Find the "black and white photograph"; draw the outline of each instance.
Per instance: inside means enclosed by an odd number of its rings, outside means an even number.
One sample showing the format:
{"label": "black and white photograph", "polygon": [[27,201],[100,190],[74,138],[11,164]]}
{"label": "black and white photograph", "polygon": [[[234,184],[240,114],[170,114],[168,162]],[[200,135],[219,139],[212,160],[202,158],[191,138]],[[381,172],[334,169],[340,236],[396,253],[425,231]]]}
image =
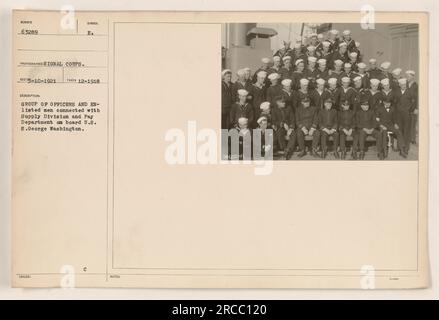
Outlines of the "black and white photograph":
{"label": "black and white photograph", "polygon": [[418,24],[386,23],[367,25],[357,23],[285,23],[277,24],[259,23],[231,23],[222,25],[221,119],[223,158],[231,160],[249,160],[267,156],[275,160],[418,160],[418,112],[419,108],[418,101],[419,41]]}

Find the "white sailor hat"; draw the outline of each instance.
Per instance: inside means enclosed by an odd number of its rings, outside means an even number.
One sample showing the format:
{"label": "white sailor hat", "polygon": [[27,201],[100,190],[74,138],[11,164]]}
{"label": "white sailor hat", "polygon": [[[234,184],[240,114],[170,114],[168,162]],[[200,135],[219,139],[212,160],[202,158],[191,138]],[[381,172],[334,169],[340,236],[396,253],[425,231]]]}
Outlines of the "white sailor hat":
{"label": "white sailor hat", "polygon": [[246,96],[248,95],[248,91],[244,89],[240,89],[236,92],[238,92],[238,95],[242,96]]}
{"label": "white sailor hat", "polygon": [[267,117],[266,116],[262,116],[258,118],[257,123],[260,125],[263,120],[267,120]]}
{"label": "white sailor hat", "polygon": [[231,74],[232,73],[230,69],[227,69],[223,70],[221,74],[223,75],[221,76],[225,76],[227,74]]}
{"label": "white sailor hat", "polygon": [[360,47],[360,42],[357,42],[356,40],[355,45],[357,48]]}
{"label": "white sailor hat", "polygon": [[380,84],[380,80],[373,78],[375,79],[371,79],[370,81],[370,84],[373,85],[378,86]]}
{"label": "white sailor hat", "polygon": [[326,59],[322,59],[324,58],[320,59],[317,61],[319,65],[323,66],[326,65],[327,62]]}
{"label": "white sailor hat", "polygon": [[339,45],[339,47],[347,47],[347,43],[345,42],[341,42]]}
{"label": "white sailor hat", "polygon": [[264,79],[267,75],[267,72],[263,70],[261,70],[257,73],[257,77],[261,77],[261,78],[263,77]]}
{"label": "white sailor hat", "polygon": [[351,34],[351,31],[349,30],[344,30],[343,33],[344,36],[347,36]]}
{"label": "white sailor hat", "polygon": [[237,75],[240,76],[244,76],[246,72],[244,69],[240,69],[237,71]]}
{"label": "white sailor hat", "polygon": [[388,78],[385,78],[381,80],[381,84],[384,85],[389,85],[389,83],[390,83]]}
{"label": "white sailor hat", "polygon": [[316,34],[318,33],[311,33],[310,35],[309,33],[309,38],[311,38],[316,37],[316,39],[318,35]]}
{"label": "white sailor hat", "polygon": [[402,73],[402,69],[400,68],[395,68],[392,72],[393,75],[398,76]]}
{"label": "white sailor hat", "polygon": [[262,102],[260,105],[260,109],[264,111],[268,110],[270,107],[270,102],[266,101],[267,102]]}
{"label": "white sailor hat", "polygon": [[308,62],[313,62],[314,64],[317,60],[317,58],[315,57],[308,57]]}
{"label": "white sailor hat", "polygon": [[238,123],[242,125],[248,123],[248,119],[244,117],[240,117],[238,120]]}
{"label": "white sailor hat", "polygon": [[316,81],[317,85],[318,84],[324,85],[325,84],[325,80],[321,78],[318,78]]}
{"label": "white sailor hat", "polygon": [[361,62],[357,64],[357,67],[360,69],[365,69],[367,67],[365,63]]}
{"label": "white sailor hat", "polygon": [[324,35],[321,33],[317,35],[317,37],[319,40],[324,39]]}
{"label": "white sailor hat", "polygon": [[325,47],[330,47],[331,43],[328,41],[323,41],[322,45]]}
{"label": "white sailor hat", "polygon": [[274,56],[273,59],[273,61],[279,61],[282,59],[278,56]]}
{"label": "white sailor hat", "polygon": [[372,63],[370,64],[375,63],[378,61],[374,58],[370,58],[372,59],[369,59],[369,63]]}
{"label": "white sailor hat", "polygon": [[391,64],[391,63],[387,61],[382,63],[381,63],[380,67],[385,70],[389,69]]}
{"label": "white sailor hat", "polygon": [[277,79],[279,75],[276,73],[270,73],[272,74],[268,75],[268,79],[273,80]]}
{"label": "white sailor hat", "polygon": [[309,80],[307,79],[304,78],[300,79],[300,84],[303,85],[308,85],[309,84]]}
{"label": "white sailor hat", "polygon": [[353,79],[354,81],[355,82],[359,82],[360,81],[361,82],[362,81],[362,77],[360,76],[358,76]]}
{"label": "white sailor hat", "polygon": [[329,78],[328,80],[328,84],[337,84],[337,80],[338,82],[337,78]]}
{"label": "white sailor hat", "polygon": [[292,80],[290,79],[286,79],[282,80],[281,84],[284,86],[290,86],[292,84]]}
{"label": "white sailor hat", "polygon": [[331,34],[337,35],[339,33],[338,30],[333,29],[329,31]]}
{"label": "white sailor hat", "polygon": [[343,61],[339,59],[338,59],[334,61],[334,64],[339,66],[343,65]]}
{"label": "white sailor hat", "polygon": [[261,59],[262,63],[266,64],[270,63],[270,59],[266,57],[265,57]]}
{"label": "white sailor hat", "polygon": [[415,74],[415,71],[411,70],[408,70],[404,73],[414,76],[415,76],[416,72]]}
{"label": "white sailor hat", "polygon": [[314,52],[316,48],[317,47],[311,45],[307,47],[307,50],[311,52]]}
{"label": "white sailor hat", "polygon": [[398,80],[398,83],[401,84],[406,84],[407,83],[407,79],[406,78],[402,78]]}
{"label": "white sailor hat", "polygon": [[299,63],[303,63],[304,62],[303,59],[297,59],[295,62],[296,67]]}
{"label": "white sailor hat", "polygon": [[350,83],[351,81],[352,80],[348,77],[344,77],[340,80],[344,83]]}
{"label": "white sailor hat", "polygon": [[345,63],[344,66],[346,68],[351,68],[352,66],[352,64],[350,63]]}
{"label": "white sailor hat", "polygon": [[293,59],[290,57],[292,56],[284,56],[282,59],[284,61]]}
{"label": "white sailor hat", "polygon": [[355,58],[358,56],[357,52],[351,52],[349,55],[350,57]]}

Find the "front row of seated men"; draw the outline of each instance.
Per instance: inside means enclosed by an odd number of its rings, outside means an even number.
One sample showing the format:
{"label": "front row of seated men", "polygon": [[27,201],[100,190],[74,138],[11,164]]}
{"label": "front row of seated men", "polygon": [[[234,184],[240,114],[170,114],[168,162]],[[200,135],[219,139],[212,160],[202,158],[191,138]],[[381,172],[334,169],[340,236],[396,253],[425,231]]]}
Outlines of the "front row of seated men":
{"label": "front row of seated men", "polygon": [[[296,150],[296,142],[299,150],[298,157],[301,158],[306,155],[305,140],[312,140],[310,152],[313,157],[326,158],[328,153],[328,138],[332,136],[333,144],[333,154],[336,159],[346,159],[346,140],[353,140],[351,157],[355,160],[357,159],[364,160],[366,147],[366,137],[371,136],[376,139],[377,156],[381,161],[388,156],[388,133],[392,132],[397,139],[400,157],[406,158],[408,153],[402,133],[398,125],[398,114],[395,109],[390,98],[386,98],[374,110],[370,108],[368,99],[363,99],[360,104],[360,109],[354,112],[350,107],[349,100],[342,101],[340,110],[335,110],[333,97],[329,97],[324,100],[324,108],[320,109],[312,105],[309,97],[304,95],[295,111],[286,106],[285,96],[280,95],[275,98],[276,106],[271,106],[270,102],[263,102],[260,107],[261,112],[257,120],[258,127],[264,135],[267,129],[273,129],[273,145],[279,155],[284,155],[288,161]],[[249,120],[245,117],[239,117],[236,129],[240,135],[251,135],[249,128]],[[249,92],[241,88],[238,92],[240,100],[245,101]],[[319,144],[321,148],[319,153]]]}

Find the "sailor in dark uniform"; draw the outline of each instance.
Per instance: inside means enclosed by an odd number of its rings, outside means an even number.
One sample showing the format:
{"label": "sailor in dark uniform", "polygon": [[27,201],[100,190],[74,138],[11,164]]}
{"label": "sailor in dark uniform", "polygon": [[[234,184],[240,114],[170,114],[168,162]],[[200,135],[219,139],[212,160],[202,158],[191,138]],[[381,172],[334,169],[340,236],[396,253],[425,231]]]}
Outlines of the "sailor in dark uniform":
{"label": "sailor in dark uniform", "polygon": [[342,40],[347,46],[347,50],[349,53],[354,51],[355,47],[356,47],[355,42],[351,37],[351,31],[349,30],[344,30],[342,34],[343,34],[343,38]]}
{"label": "sailor in dark uniform", "polygon": [[234,101],[233,102],[232,91],[232,84],[231,80],[232,74],[231,70],[227,69],[222,71],[222,96],[221,103],[222,107],[221,110],[222,114],[221,121],[221,128],[224,129],[228,129],[230,124],[229,117],[231,107]]}
{"label": "sailor in dark uniform", "polygon": [[414,98],[414,107],[413,111],[411,115],[411,143],[416,144],[417,129],[416,128],[418,120],[418,110],[419,106],[418,95],[418,85],[415,80],[415,71],[411,70],[407,70],[406,73],[407,83],[409,91],[410,91]]}
{"label": "sailor in dark uniform", "polygon": [[293,55],[293,51],[290,47],[291,43],[290,41],[284,41],[284,47],[278,50],[274,55],[275,56],[279,56],[281,59],[286,56],[291,56]]}
{"label": "sailor in dark uniform", "polygon": [[382,76],[382,72],[381,71],[377,66],[377,61],[375,58],[371,58],[369,61],[369,68],[367,72],[368,72],[370,80],[371,79],[376,79],[381,80]]}

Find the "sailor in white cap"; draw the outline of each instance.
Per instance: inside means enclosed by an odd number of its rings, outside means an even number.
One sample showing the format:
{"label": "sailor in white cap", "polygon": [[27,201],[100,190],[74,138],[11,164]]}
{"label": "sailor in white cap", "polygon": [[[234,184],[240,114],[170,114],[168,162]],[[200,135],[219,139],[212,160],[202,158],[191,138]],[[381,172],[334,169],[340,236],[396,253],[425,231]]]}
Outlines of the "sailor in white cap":
{"label": "sailor in white cap", "polygon": [[230,127],[238,127],[238,120],[241,118],[247,118],[249,123],[253,123],[254,115],[253,109],[251,105],[247,102],[247,97],[249,93],[246,89],[240,89],[237,91],[238,97],[238,101],[232,105],[230,115]]}
{"label": "sailor in white cap", "polygon": [[362,89],[363,82],[363,78],[361,76],[357,75],[353,78],[354,88],[354,89],[358,91]]}
{"label": "sailor in white cap", "polygon": [[338,90],[338,97],[337,97],[339,102],[348,100],[351,106],[353,103],[356,92],[350,85],[351,85],[351,78],[347,76],[345,76],[341,78],[341,86]]}
{"label": "sailor in white cap", "polygon": [[[249,92],[249,96],[248,100],[252,105],[254,109],[254,121],[257,118],[259,111],[257,108],[260,104],[266,100],[266,96],[267,84],[270,82],[267,78],[267,72],[263,70],[260,70],[256,75],[256,82],[251,85]],[[256,123],[252,123],[251,125],[256,125]]]}
{"label": "sailor in white cap", "polygon": [[399,89],[399,85],[398,81],[402,76],[402,69],[400,68],[395,68],[392,72],[392,77],[391,86],[394,91],[398,90]]}
{"label": "sailor in white cap", "polygon": [[246,84],[246,88],[248,91],[251,87],[253,82],[251,74],[251,69],[249,67],[245,67],[243,70],[245,71],[245,78]]}
{"label": "sailor in white cap", "polygon": [[309,46],[313,46],[315,51],[317,50],[317,45],[319,44],[317,36],[317,33],[312,33],[310,34],[309,34],[307,38],[309,39],[308,44]]}
{"label": "sailor in white cap", "polygon": [[280,74],[282,79],[290,79],[292,78],[292,74],[294,70],[294,68],[292,64],[292,57],[290,56],[285,56],[283,59],[283,66],[280,70]]}
{"label": "sailor in white cap", "polygon": [[307,56],[310,57],[316,57],[316,47],[313,45],[309,45],[307,48]]}
{"label": "sailor in white cap", "polygon": [[269,73],[274,73],[272,72],[279,73],[282,65],[282,59],[278,56],[274,56],[273,59],[273,66],[270,68]]}
{"label": "sailor in white cap", "polygon": [[333,51],[332,57],[333,61],[339,60],[343,61],[343,63],[347,62],[348,60],[347,46],[345,42],[341,42],[339,45],[338,50],[334,52]]}
{"label": "sailor in white cap", "polygon": [[237,79],[233,85],[232,89],[232,93],[234,102],[236,102],[238,99],[238,90],[242,89],[249,90],[251,85],[247,80],[246,77],[247,73],[245,69],[239,69],[237,72]]}
{"label": "sailor in white cap", "polygon": [[325,59],[327,62],[327,67],[330,69],[334,68],[333,67],[332,61],[332,56],[331,47],[330,49],[331,43],[328,41],[323,41],[321,45],[321,48],[319,52],[319,56],[321,59]]}
{"label": "sailor in white cap", "polygon": [[279,84],[279,79],[281,78],[280,74],[276,73],[271,73],[268,77],[271,83],[266,92],[266,101],[270,102],[273,105],[275,105],[275,97],[279,95],[282,91],[282,87],[280,83]]}
{"label": "sailor in white cap", "polygon": [[381,90],[382,100],[384,100],[386,99],[392,102],[393,106],[395,103],[395,95],[391,87],[391,80],[388,78],[383,78],[380,82],[381,86]]}
{"label": "sailor in white cap", "polygon": [[357,64],[358,71],[357,69],[357,75],[361,77],[362,79],[362,87],[365,88],[370,88],[369,75],[366,70],[367,69],[367,65],[363,62],[361,62]]}
{"label": "sailor in white cap", "polygon": [[352,73],[352,67],[351,63],[347,62],[348,63],[344,63],[343,67],[343,72],[341,76],[342,78],[345,77],[349,77],[351,80],[351,82],[356,75],[353,71]]}
{"label": "sailor in white cap", "polygon": [[249,128],[249,126],[252,122],[247,117],[243,116],[238,119],[237,124],[238,122],[236,129],[238,130],[239,138],[239,160],[251,160],[252,156],[252,141],[251,132]]}
{"label": "sailor in white cap", "polygon": [[343,42],[345,42],[346,43],[348,52],[352,52],[355,47],[355,42],[351,37],[351,31],[349,30],[344,30],[343,33]]}
{"label": "sailor in white cap", "polygon": [[321,52],[323,48],[324,35],[321,33],[317,35],[317,40],[315,45],[314,45],[316,48],[316,53],[319,57],[321,56]]}
{"label": "sailor in white cap", "polygon": [[305,53],[306,50],[305,49],[301,42],[296,42],[294,46],[294,50],[293,55],[294,59],[292,62],[294,65],[297,60],[301,59],[305,61],[307,59],[307,55]]}
{"label": "sailor in white cap", "polygon": [[292,74],[293,85],[293,89],[298,89],[299,87],[299,83],[301,79],[306,77],[305,64],[304,60],[302,59],[297,59],[295,62],[295,69],[293,73]]}
{"label": "sailor in white cap", "polygon": [[384,78],[389,78],[387,79],[391,80],[393,76],[392,75],[390,69],[391,63],[387,61],[381,63],[380,67],[381,69],[382,75],[380,79],[380,80]]}
{"label": "sailor in white cap", "polygon": [[377,65],[377,61],[375,58],[371,58],[369,61],[369,67],[368,72],[370,80],[371,79],[381,79],[382,75],[382,73],[380,69],[379,69]]}
{"label": "sailor in white cap", "polygon": [[382,94],[380,90],[380,87],[381,83],[379,79],[373,79],[375,78],[371,79],[370,80],[370,94],[369,103],[370,109],[375,110],[377,106],[381,103],[382,99]]}
{"label": "sailor in white cap", "polygon": [[231,107],[234,102],[232,92],[232,81],[231,83],[232,74],[231,70],[227,69],[222,71],[222,81],[221,91],[222,95],[221,102],[221,129],[229,129],[229,123],[230,125],[229,116]]}
{"label": "sailor in white cap", "polygon": [[415,78],[416,73],[412,70],[407,70],[405,73],[407,79],[407,83],[408,89],[412,95],[414,100],[414,106],[413,110],[411,114],[411,140],[410,138],[411,143],[416,144],[417,133],[418,111],[418,85]]}
{"label": "sailor in white cap", "polygon": [[282,86],[282,90],[281,95],[284,97],[285,103],[287,107],[292,109],[293,111],[293,97],[294,99],[292,84],[293,81],[290,79],[285,79],[281,81]]}
{"label": "sailor in white cap", "polygon": [[282,59],[285,56],[291,56],[293,55],[293,51],[291,48],[291,41],[283,41],[284,45],[283,48],[279,49],[274,55],[274,56],[278,56]]}
{"label": "sailor in white cap", "polygon": [[328,40],[331,44],[331,50],[332,52],[336,52],[338,49],[338,45],[340,40],[339,40],[338,36],[339,32],[337,30],[333,29],[328,32]]}
{"label": "sailor in white cap", "polygon": [[412,140],[412,116],[414,111],[417,107],[416,102],[416,98],[414,95],[412,90],[409,90],[407,83],[408,83],[406,78],[400,78],[398,81],[400,89],[395,92],[395,96],[396,108],[398,110],[399,120],[400,129],[401,129],[406,147],[406,152],[407,154]]}
{"label": "sailor in white cap", "polygon": [[308,57],[308,66],[305,72],[305,77],[310,81],[309,88],[309,89],[313,89],[315,86],[315,81],[317,77],[318,71],[318,70],[316,67],[317,58],[313,56],[309,56],[311,57]]}
{"label": "sailor in white cap", "polygon": [[316,88],[310,93],[310,97],[313,102],[313,103],[319,110],[323,108],[324,106],[324,101],[329,98],[331,98],[331,95],[329,91],[325,88],[326,82],[324,79],[320,78],[319,77],[316,81]]}
{"label": "sailor in white cap", "polygon": [[322,58],[317,61],[318,65],[317,73],[316,78],[321,78],[325,80],[325,81],[328,80],[329,76],[329,71],[327,68],[327,60]]}
{"label": "sailor in white cap", "polygon": [[358,65],[357,67],[358,61],[358,56],[357,52],[350,52],[349,55],[349,61],[348,61],[352,66],[352,71],[357,72],[358,70]]}
{"label": "sailor in white cap", "polygon": [[267,117],[266,118],[268,122],[268,125],[271,125],[271,106],[270,102],[266,101],[263,101],[259,106],[259,108],[255,108],[256,113],[255,119],[257,119],[257,124],[259,124],[259,118],[263,117]]}
{"label": "sailor in white cap", "polygon": [[333,77],[330,77],[327,82],[328,84],[328,89],[330,92],[335,94],[335,91],[338,87],[338,79]]}
{"label": "sailor in white cap", "polygon": [[342,60],[338,59],[333,61],[333,68],[330,72],[330,76],[333,77],[337,78],[338,80],[341,79],[341,76],[343,72],[343,66],[344,62]]}
{"label": "sailor in white cap", "polygon": [[261,71],[267,72],[268,73],[270,69],[271,60],[269,58],[265,57],[261,59],[262,64],[261,65],[255,72],[253,76],[252,83],[256,82],[257,74]]}

